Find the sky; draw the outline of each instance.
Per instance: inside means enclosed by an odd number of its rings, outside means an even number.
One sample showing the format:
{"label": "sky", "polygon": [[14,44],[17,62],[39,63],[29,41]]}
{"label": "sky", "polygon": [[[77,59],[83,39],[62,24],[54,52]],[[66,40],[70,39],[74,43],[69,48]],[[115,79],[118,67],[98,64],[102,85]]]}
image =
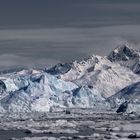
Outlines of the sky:
{"label": "sky", "polygon": [[22,67],[35,67],[48,66],[53,65],[60,62],[67,62],[84,58],[93,54],[106,55],[117,46],[126,42],[130,44],[135,48],[140,49],[140,0],[1,0],[0,3],[0,69],[9,68],[17,66]]}

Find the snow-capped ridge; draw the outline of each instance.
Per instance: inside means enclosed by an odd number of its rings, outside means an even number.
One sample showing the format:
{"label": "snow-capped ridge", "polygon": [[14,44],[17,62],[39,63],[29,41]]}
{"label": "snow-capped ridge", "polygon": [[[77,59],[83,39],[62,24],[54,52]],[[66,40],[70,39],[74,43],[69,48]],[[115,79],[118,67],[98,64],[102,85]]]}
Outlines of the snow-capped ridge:
{"label": "snow-capped ridge", "polygon": [[73,61],[69,63],[59,63],[56,65],[50,68],[48,68],[44,71],[53,75],[62,75],[69,72],[69,71],[73,69],[78,72],[79,72],[79,73],[84,71],[86,69],[90,69],[90,67],[96,65],[94,64],[99,62],[98,57],[100,56],[94,55],[90,55],[92,56],[83,59],[79,61]]}
{"label": "snow-capped ridge", "polygon": [[120,65],[128,68],[132,70],[134,73],[139,74],[140,74],[140,52],[127,45],[123,45],[119,46],[106,57],[112,62],[114,62],[120,64]]}

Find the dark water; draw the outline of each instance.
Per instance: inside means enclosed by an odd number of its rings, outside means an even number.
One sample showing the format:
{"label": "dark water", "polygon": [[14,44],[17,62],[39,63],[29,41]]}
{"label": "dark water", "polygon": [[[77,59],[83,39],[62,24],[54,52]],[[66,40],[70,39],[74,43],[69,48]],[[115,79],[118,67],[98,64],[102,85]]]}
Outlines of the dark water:
{"label": "dark water", "polygon": [[9,140],[13,138],[17,138],[32,137],[45,137],[43,136],[49,137],[53,137],[58,138],[63,136],[64,137],[78,137],[80,135],[87,136],[93,133],[92,129],[90,129],[87,127],[82,127],[79,132],[80,133],[73,134],[65,133],[61,132],[63,133],[59,132],[61,133],[54,133],[50,131],[50,132],[41,133],[35,134],[26,132],[28,131],[26,130],[0,130],[0,140]]}
{"label": "dark water", "polygon": [[28,136],[32,137],[34,135],[30,134],[26,134],[25,131],[26,130],[0,130],[0,139],[3,140],[10,140],[12,138],[22,138]]}

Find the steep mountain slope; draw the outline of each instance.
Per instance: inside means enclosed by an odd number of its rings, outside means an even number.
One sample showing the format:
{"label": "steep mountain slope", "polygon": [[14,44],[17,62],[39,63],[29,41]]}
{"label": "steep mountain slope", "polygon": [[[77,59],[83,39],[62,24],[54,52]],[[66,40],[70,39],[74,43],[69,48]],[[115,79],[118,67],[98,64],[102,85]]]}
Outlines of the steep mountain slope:
{"label": "steep mountain slope", "polygon": [[140,82],[138,82],[133,84],[132,84],[119,91],[119,92],[112,96],[107,99],[111,105],[112,108],[117,108],[115,109],[120,108],[118,107],[124,104],[128,105],[127,106],[126,111],[129,112],[136,112],[140,113]]}
{"label": "steep mountain slope", "polygon": [[122,45],[120,46],[119,46],[113,51],[109,54],[107,58],[112,62],[118,63],[122,66],[130,68],[134,73],[139,74],[140,74],[140,52],[136,50],[135,50],[130,47],[126,45]]}

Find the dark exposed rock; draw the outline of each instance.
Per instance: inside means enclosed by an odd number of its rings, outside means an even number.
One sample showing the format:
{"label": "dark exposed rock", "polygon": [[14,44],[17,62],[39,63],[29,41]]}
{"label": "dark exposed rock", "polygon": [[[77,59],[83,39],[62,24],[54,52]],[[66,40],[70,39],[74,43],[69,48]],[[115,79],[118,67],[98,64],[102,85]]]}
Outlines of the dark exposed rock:
{"label": "dark exposed rock", "polygon": [[47,69],[44,71],[53,75],[62,74],[66,73],[70,70],[72,66],[71,65],[73,64],[69,63],[63,63],[65,64],[60,63],[58,64],[53,67],[49,69]]}
{"label": "dark exposed rock", "polygon": [[120,45],[113,51],[108,55],[108,59],[113,62],[114,61],[127,61],[129,59],[133,59],[138,57],[138,53],[133,49],[124,44],[122,45]]}
{"label": "dark exposed rock", "polygon": [[71,114],[70,110],[66,110],[65,113],[67,114]]}
{"label": "dark exposed rock", "polygon": [[33,132],[31,130],[27,129],[25,131],[26,134],[31,134]]}
{"label": "dark exposed rock", "polygon": [[117,110],[116,112],[118,113],[122,113],[126,112],[128,106],[128,102],[127,101],[122,104],[120,106]]}
{"label": "dark exposed rock", "polygon": [[132,139],[133,138],[137,138],[137,134],[135,133],[131,133],[133,134],[127,135],[129,136],[127,137]]}

